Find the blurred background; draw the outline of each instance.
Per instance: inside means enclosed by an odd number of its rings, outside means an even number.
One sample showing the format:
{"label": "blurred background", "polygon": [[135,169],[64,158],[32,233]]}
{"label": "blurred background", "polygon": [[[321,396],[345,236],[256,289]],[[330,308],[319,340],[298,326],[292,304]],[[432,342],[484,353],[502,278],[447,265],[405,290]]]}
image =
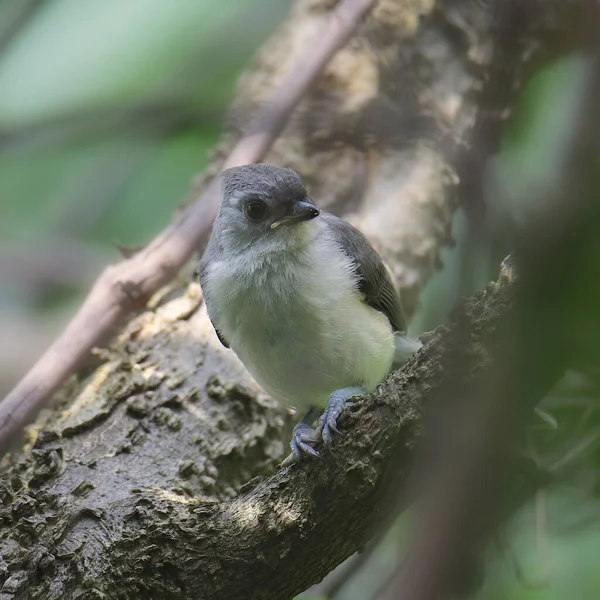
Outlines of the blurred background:
{"label": "blurred background", "polygon": [[[214,0],[143,0],[2,0],[0,8],[0,398],[7,393],[60,330],[104,265],[119,259],[118,243],[129,247],[145,243],[165,225],[189,191],[193,176],[202,170],[210,150],[217,141],[236,80],[254,52],[285,17],[291,3],[287,0],[220,1]],[[507,224],[527,218],[532,197],[540,198],[555,184],[557,150],[570,126],[575,84],[581,75],[582,58],[565,55],[535,74],[522,95],[519,109],[506,130],[502,152],[488,166],[487,185],[493,208],[485,218],[485,236],[474,236],[463,213],[457,212],[454,222],[455,246],[444,251],[444,268],[428,283],[411,326],[413,334],[429,330],[442,323],[458,298],[483,287],[497,275],[499,261],[511,250]],[[485,583],[476,596],[481,599],[551,600],[600,598],[600,522],[596,494],[596,457],[600,436],[579,421],[564,438],[552,464],[578,472],[580,485],[572,482],[537,493],[490,548]],[[343,600],[363,600],[370,597],[386,572],[396,563],[411,525],[408,513],[391,529],[382,545],[362,570],[337,596]],[[558,437],[558,411],[567,420],[595,414],[599,405],[582,374],[570,374],[552,396],[554,411],[540,411],[540,426]],[[318,588],[302,598],[317,598]]]}

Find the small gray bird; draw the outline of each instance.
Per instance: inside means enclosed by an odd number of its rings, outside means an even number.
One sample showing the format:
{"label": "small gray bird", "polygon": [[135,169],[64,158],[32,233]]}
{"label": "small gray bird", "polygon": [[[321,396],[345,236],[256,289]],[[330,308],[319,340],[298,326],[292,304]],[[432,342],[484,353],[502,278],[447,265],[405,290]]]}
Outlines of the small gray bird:
{"label": "small gray bird", "polygon": [[[265,164],[253,164],[225,170],[222,174],[222,200],[209,243],[199,266],[200,281],[209,317],[221,342],[234,351],[254,378],[270,395],[299,409],[312,407],[306,417],[295,426],[291,445],[293,457],[298,461],[304,453],[318,455],[313,446],[321,435],[325,445],[331,442],[333,432],[338,432],[336,420],[351,397],[372,391],[390,372],[392,365],[405,361],[421,344],[404,336],[406,326],[400,298],[380,257],[365,237],[346,221],[318,209],[308,195],[302,180],[293,170]],[[310,427],[315,407],[325,408],[316,431]]]}

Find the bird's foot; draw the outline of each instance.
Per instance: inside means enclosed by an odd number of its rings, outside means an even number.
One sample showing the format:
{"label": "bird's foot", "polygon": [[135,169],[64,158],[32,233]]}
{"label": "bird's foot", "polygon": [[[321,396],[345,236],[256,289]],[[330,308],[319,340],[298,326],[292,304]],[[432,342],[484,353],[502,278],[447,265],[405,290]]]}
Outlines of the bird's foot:
{"label": "bird's foot", "polygon": [[290,443],[291,453],[279,464],[279,468],[285,468],[301,461],[305,455],[319,457],[318,451],[314,449],[313,444],[317,442],[319,438],[317,431],[310,426],[316,415],[317,407],[311,406],[310,410],[300,422],[295,425],[292,434],[292,439]]}
{"label": "bird's foot", "polygon": [[312,445],[318,441],[318,438],[316,430],[302,420],[294,427],[290,444],[293,456],[294,455],[298,461],[306,454],[318,457],[319,455],[318,451],[314,449]]}
{"label": "bird's foot", "polygon": [[310,425],[314,416],[315,406],[309,412],[294,428],[290,445],[292,452],[280,463],[279,468],[284,468],[300,462],[307,456],[320,457],[319,452],[312,446],[321,439],[325,445],[330,444],[333,438],[332,432],[339,433],[337,426],[337,419],[345,407],[353,404],[348,400],[354,396],[366,393],[365,388],[353,386],[334,391],[329,398],[327,406],[319,420],[319,425],[315,431]]}
{"label": "bird's foot", "polygon": [[352,386],[352,387],[343,388],[335,391],[330,395],[327,406],[320,418],[318,427],[316,433],[322,438],[325,445],[330,444],[333,438],[333,433],[339,433],[337,426],[337,419],[345,407],[352,404],[349,399],[357,395],[364,394],[366,390],[361,387]]}

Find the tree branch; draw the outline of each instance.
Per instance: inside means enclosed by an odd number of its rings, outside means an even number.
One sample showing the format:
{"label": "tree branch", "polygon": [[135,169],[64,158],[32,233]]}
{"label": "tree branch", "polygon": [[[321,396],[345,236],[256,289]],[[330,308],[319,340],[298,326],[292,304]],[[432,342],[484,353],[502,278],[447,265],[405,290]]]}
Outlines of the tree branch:
{"label": "tree branch", "polygon": [[[406,478],[423,417],[432,399],[453,384],[466,395],[495,367],[488,360],[498,334],[511,316],[512,289],[506,277],[462,305],[450,325],[433,333],[424,348],[375,392],[345,412],[339,421],[343,431],[323,458],[277,472],[268,478],[255,478],[230,500],[228,487],[244,480],[244,463],[261,457],[273,465],[280,446],[269,455],[270,414],[250,399],[248,388],[224,387],[210,372],[223,361],[210,346],[199,357],[196,341],[187,341],[173,314],[187,323],[190,299],[178,298],[139,318],[123,336],[135,358],[131,366],[119,352],[106,356],[109,365],[121,361],[122,367],[111,376],[96,374],[68,413],[52,420],[38,438],[33,454],[13,470],[0,487],[5,504],[16,508],[4,512],[0,551],[4,561],[4,587],[18,600],[57,597],[69,600],[85,589],[91,597],[122,599],[175,597],[180,600],[285,599],[301,592],[362,546],[375,530]],[[156,370],[156,339],[142,332],[155,330],[165,318],[171,323],[169,334],[181,354],[180,368],[188,369],[189,348],[194,348],[193,361],[203,361],[203,371],[189,376]],[[231,407],[229,422],[210,422],[217,407]],[[198,447],[185,439],[194,430],[205,458],[198,461]],[[111,431],[121,440],[121,446],[104,445]],[[180,467],[169,462],[168,448],[176,448]],[[28,542],[31,527],[35,529],[36,544]],[[197,313],[192,319],[205,320],[205,313]],[[139,369],[129,370],[141,360]]]}

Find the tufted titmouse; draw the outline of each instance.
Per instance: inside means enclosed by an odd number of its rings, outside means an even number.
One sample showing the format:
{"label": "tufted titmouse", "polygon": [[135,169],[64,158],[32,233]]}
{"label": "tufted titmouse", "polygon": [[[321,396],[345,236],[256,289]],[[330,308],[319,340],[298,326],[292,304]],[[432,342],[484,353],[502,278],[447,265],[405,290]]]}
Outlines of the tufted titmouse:
{"label": "tufted titmouse", "polygon": [[224,346],[233,349],[253,377],[272,396],[300,409],[308,407],[325,407],[316,431],[310,427],[312,411],[295,427],[291,444],[292,453],[297,461],[304,453],[318,455],[313,446],[320,434],[325,444],[330,443],[339,416],[350,397],[372,391],[389,373],[393,364],[404,362],[421,344],[405,336],[406,325],[400,298],[380,257],[365,237],[345,220],[319,210],[308,196],[303,182],[293,170],[265,164],[253,164],[225,170],[222,174],[222,200],[209,243],[200,263],[199,274],[207,311],[217,334]]}

